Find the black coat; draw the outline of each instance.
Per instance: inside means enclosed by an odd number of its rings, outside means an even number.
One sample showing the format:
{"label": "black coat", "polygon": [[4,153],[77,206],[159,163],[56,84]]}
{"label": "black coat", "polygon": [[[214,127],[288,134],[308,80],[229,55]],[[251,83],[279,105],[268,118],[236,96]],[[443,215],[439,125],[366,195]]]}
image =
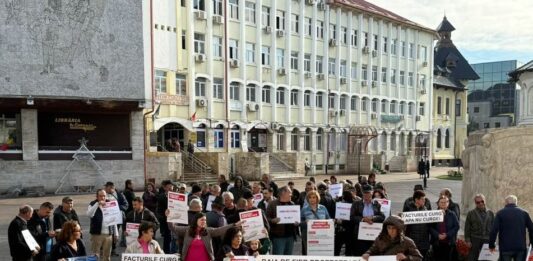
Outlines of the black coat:
{"label": "black coat", "polygon": [[52,230],[52,226],[51,221],[49,217],[41,218],[38,214],[38,210],[34,210],[32,217],[28,222],[27,226],[30,232],[33,236],[39,245],[41,249],[36,257],[34,257],[34,260],[45,260],[46,248],[46,244],[49,239],[48,232]]}
{"label": "black coat", "polygon": [[82,257],[87,255],[85,246],[82,240],[78,238],[77,243],[77,251],[76,251],[69,246],[66,241],[60,241],[55,245],[54,246],[51,253],[51,260],[57,260],[62,258],[67,259],[65,258],[78,257]]}
{"label": "black coat", "polygon": [[75,210],[74,209],[69,213],[63,212],[63,210],[62,206],[58,206],[55,210],[53,214],[53,228],[54,230],[61,229],[64,223],[71,220],[76,221],[80,224],[79,218]]}
{"label": "black coat", "polygon": [[123,192],[123,194],[128,204],[128,207],[126,211],[124,212],[126,213],[130,212],[133,208],[132,204],[133,200],[136,196],[133,190],[129,189],[125,189]]}
{"label": "black coat", "polygon": [[143,208],[143,210],[141,213],[137,213],[133,210],[129,212],[126,216],[126,222],[129,223],[136,223],[149,222],[153,224],[154,226],[154,234],[159,228],[160,224],[158,220],[153,212],[146,208]]}
{"label": "black coat", "polygon": [[17,216],[11,222],[8,228],[8,241],[11,255],[13,261],[27,261],[31,260],[32,252],[26,243],[23,237],[22,232],[23,230],[27,230],[27,223],[21,218]]}

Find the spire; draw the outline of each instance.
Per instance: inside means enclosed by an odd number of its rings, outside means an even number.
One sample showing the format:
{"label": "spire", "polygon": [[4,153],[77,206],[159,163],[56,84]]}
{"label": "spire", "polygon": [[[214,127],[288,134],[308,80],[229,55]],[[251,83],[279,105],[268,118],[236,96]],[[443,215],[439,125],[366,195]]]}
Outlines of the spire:
{"label": "spire", "polygon": [[437,32],[451,32],[455,30],[454,26],[448,21],[446,15],[445,17],[444,15],[443,20],[437,28]]}

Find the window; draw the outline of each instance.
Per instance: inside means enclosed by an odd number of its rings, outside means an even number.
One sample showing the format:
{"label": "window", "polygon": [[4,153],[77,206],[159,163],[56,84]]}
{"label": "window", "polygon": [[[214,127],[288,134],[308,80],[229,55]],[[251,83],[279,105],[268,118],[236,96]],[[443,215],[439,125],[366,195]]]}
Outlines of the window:
{"label": "window", "polygon": [[344,110],[346,109],[346,95],[342,95],[340,98],[339,103],[339,109]]}
{"label": "window", "polygon": [[213,0],[213,13],[214,15],[218,15],[222,16],[223,14],[223,0]]}
{"label": "window", "polygon": [[381,81],[383,82],[387,82],[387,69],[386,67],[382,67],[381,70]]}
{"label": "window", "polygon": [[240,146],[240,131],[237,126],[237,128],[232,128],[230,132],[231,144],[231,148],[239,148]]}
{"label": "window", "polygon": [[280,129],[277,133],[277,146],[278,150],[284,150],[285,148],[285,133],[284,129]]}
{"label": "window", "polygon": [[285,28],[285,12],[280,10],[276,10],[276,29],[280,30],[284,30]]}
{"label": "window", "polygon": [[320,73],[319,74],[323,73],[323,57],[321,56],[316,56],[316,73]]}
{"label": "window", "polygon": [[322,92],[318,92],[316,95],[316,107],[321,108],[323,108],[323,94]]}
{"label": "window", "polygon": [[254,24],[256,23],[256,19],[255,17],[256,13],[255,8],[256,6],[254,2],[252,2],[246,1],[245,6],[245,21],[249,23]]}
{"label": "window", "polygon": [[339,70],[340,77],[347,77],[347,69],[346,60],[341,60],[340,67],[340,72]]}
{"label": "window", "polygon": [[266,6],[262,6],[262,23],[263,27],[270,26],[270,7]]}
{"label": "window", "polygon": [[396,84],[396,69],[391,69],[390,81],[392,84]]}
{"label": "window", "polygon": [[392,55],[396,55],[397,53],[397,39],[392,39],[391,42],[391,53]]}
{"label": "window", "polygon": [[255,102],[256,100],[256,86],[252,84],[248,84],[246,88],[246,100],[248,101]]}
{"label": "window", "polygon": [[420,87],[422,88],[425,88],[426,84],[426,75],[422,74],[420,75],[419,76]]}
{"label": "window", "polygon": [[299,141],[298,129],[295,128],[291,133],[291,150],[296,151],[298,151],[299,144],[298,140]]}
{"label": "window", "polygon": [[197,139],[196,143],[196,147],[205,148],[206,146],[206,135],[205,124],[204,127],[199,127],[196,131]]}
{"label": "window", "polygon": [[195,82],[195,92],[197,97],[205,97],[206,95],[206,79],[204,78],[197,78]]}
{"label": "window", "polygon": [[399,107],[399,114],[403,115],[405,112],[405,104],[404,102],[400,102]]}
{"label": "window", "polygon": [[396,113],[396,109],[397,103],[394,101],[393,100],[390,104],[390,112],[391,114],[395,114]]}
{"label": "window", "polygon": [[[214,142],[215,148],[224,148],[224,130],[221,128],[223,127],[218,127],[218,128],[214,130]],[[221,129],[218,129],[219,128]]]}
{"label": "window", "polygon": [[442,148],[442,136],[441,131],[439,128],[437,131],[437,148]]}
{"label": "window", "polygon": [[368,107],[368,102],[367,98],[363,98],[362,101],[361,106],[361,110],[364,112],[366,112]]}
{"label": "window", "polygon": [[450,148],[450,134],[448,129],[446,129],[445,134],[445,148]]}
{"label": "window", "polygon": [[292,53],[291,51],[291,69],[294,70],[298,70],[298,54],[299,56],[298,52],[293,51]]}
{"label": "window", "polygon": [[311,130],[309,129],[308,128],[304,134],[303,133],[304,143],[304,150],[309,151],[311,150]]}
{"label": "window", "polygon": [[336,34],[336,26],[335,24],[331,24],[330,22],[329,33],[329,39],[337,39]]}
{"label": "window", "polygon": [[277,67],[284,67],[284,49],[278,48],[277,49]]}
{"label": "window", "polygon": [[159,93],[166,93],[167,91],[166,72],[161,70],[155,70],[155,81],[156,89],[158,92]]}
{"label": "window", "polygon": [[238,40],[230,39],[229,40],[229,55],[230,59],[238,59]]}
{"label": "window", "polygon": [[316,140],[316,150],[321,151],[322,149],[323,132],[322,129],[320,129],[317,131]]}
{"label": "window", "polygon": [[186,49],[186,31],[184,30],[182,30],[181,43],[183,51],[184,50]]}
{"label": "window", "polygon": [[270,66],[270,47],[268,46],[262,46],[261,57],[261,61],[262,65]]}
{"label": "window", "polygon": [[328,99],[328,108],[333,109],[335,108],[335,94],[329,94]]}
{"label": "window", "polygon": [[291,13],[291,31],[294,33],[299,33],[299,15],[293,13],[292,15]]}
{"label": "window", "polygon": [[347,44],[347,33],[348,35],[347,29],[348,31],[347,27],[341,27],[341,38],[340,40],[342,44]]}
{"label": "window", "polygon": [[304,94],[304,106],[308,107],[311,106],[311,92],[309,91],[305,91]]}
{"label": "window", "polygon": [[175,79],[176,85],[176,95],[183,95],[183,96],[187,94],[186,85],[186,75],[176,74],[176,81]]}
{"label": "window", "polygon": [[213,36],[213,57],[217,58],[221,58],[222,56],[222,47],[223,47],[222,43],[222,39],[221,37]]}
{"label": "window", "polygon": [[460,99],[458,99],[456,100],[455,109],[455,113],[456,117],[460,117],[461,115],[461,109],[462,103]]}
{"label": "window", "polygon": [[231,82],[233,83],[230,83],[230,99],[232,100],[236,100],[236,101],[240,100],[239,93],[240,93],[239,88],[240,90],[240,84],[235,82]]}
{"label": "window", "polygon": [[490,128],[490,123],[486,122],[485,124],[484,122],[484,128]]}
{"label": "window", "polygon": [[425,46],[421,46],[419,50],[419,59],[421,59],[425,62],[427,62],[427,47]]}
{"label": "window", "polygon": [[304,71],[307,72],[311,72],[311,54],[304,54]]}
{"label": "window", "polygon": [[406,56],[406,50],[407,52],[406,47],[407,49],[406,43],[405,41],[401,41],[401,47],[400,45],[401,51],[401,56],[404,57]]}
{"label": "window", "polygon": [[351,77],[354,79],[358,78],[357,77],[357,63],[352,62],[351,67]]}
{"label": "window", "polygon": [[369,38],[368,40],[368,33],[366,32],[364,32],[364,47],[367,47],[369,43],[368,42]]}
{"label": "window", "polygon": [[400,71],[400,77],[399,81],[401,85],[404,85],[405,83],[405,71]]}
{"label": "window", "polygon": [[379,45],[378,40],[378,35],[374,34],[373,37],[373,50],[376,50],[377,51],[379,46],[378,43]]}
{"label": "window", "polygon": [[357,46],[357,37],[358,31],[354,29],[352,29],[351,41],[351,45],[353,46]]}
{"label": "window", "polygon": [[408,75],[408,84],[410,87],[414,86],[414,76],[413,72],[409,72]]}
{"label": "window", "polygon": [[328,65],[328,74],[331,75],[335,75],[335,71],[336,59],[334,58],[329,58]]}
{"label": "window", "polygon": [[262,88],[262,102],[265,103],[271,103],[271,88],[268,86],[266,86]]}
{"label": "window", "polygon": [[351,111],[357,111],[357,98],[356,96],[352,96],[350,100],[350,107]]}
{"label": "window", "polygon": [[279,87],[276,92],[276,103],[282,105],[286,104],[285,103],[285,92],[284,88],[280,87]]}
{"label": "window", "polygon": [[304,20],[304,35],[310,37],[312,36],[312,18],[308,17],[305,17]]}
{"label": "window", "polygon": [[205,35],[198,33],[194,33],[194,50],[195,54],[205,54]]}
{"label": "window", "polygon": [[425,114],[425,103],[423,102],[422,101],[419,105],[419,114],[420,116],[424,116]]}
{"label": "window", "polygon": [[372,66],[372,81],[377,81],[378,79],[377,66]]}
{"label": "window", "polygon": [[371,106],[372,108],[371,107],[372,112],[377,113],[378,103],[380,101],[376,100],[372,100]]}
{"label": "window", "polygon": [[206,0],[193,0],[193,9],[203,11],[205,11],[205,3],[204,1]]}
{"label": "window", "polygon": [[495,128],[500,128],[501,127],[501,123],[499,122],[495,122]]}
{"label": "window", "polygon": [[224,92],[223,79],[219,78],[214,78],[213,85],[213,98],[218,99],[224,99]]}
{"label": "window", "polygon": [[246,42],[246,63],[249,64],[255,64],[255,44]]}
{"label": "window", "polygon": [[479,107],[474,107],[474,113],[479,113]]}
{"label": "window", "polygon": [[319,39],[323,39],[324,33],[324,22],[319,20],[317,20],[317,38]]}
{"label": "window", "polygon": [[385,100],[384,100],[382,101],[381,102],[381,112],[382,114],[386,114],[387,113],[386,106],[387,105]]}
{"label": "window", "polygon": [[409,58],[414,59],[415,57],[415,48],[414,43],[409,43]]}
{"label": "window", "polygon": [[368,72],[367,65],[362,65],[362,78],[364,81],[368,80]]}
{"label": "window", "polygon": [[445,103],[445,113],[446,115],[450,115],[450,99],[448,98],[446,98]]}
{"label": "window", "polygon": [[383,37],[382,48],[383,53],[387,53],[388,49],[387,51],[388,43],[388,39],[387,37]]}
{"label": "window", "polygon": [[408,106],[408,115],[413,115],[414,108],[414,104],[413,103],[409,103]]}
{"label": "window", "polygon": [[290,105],[295,106],[299,105],[298,104],[298,90],[291,90],[290,101]]}
{"label": "window", "polygon": [[231,19],[235,19],[238,20],[239,18],[239,8],[238,4],[239,0],[229,0],[229,14]]}
{"label": "window", "polygon": [[437,99],[437,114],[441,114],[442,112],[442,97],[439,96]]}

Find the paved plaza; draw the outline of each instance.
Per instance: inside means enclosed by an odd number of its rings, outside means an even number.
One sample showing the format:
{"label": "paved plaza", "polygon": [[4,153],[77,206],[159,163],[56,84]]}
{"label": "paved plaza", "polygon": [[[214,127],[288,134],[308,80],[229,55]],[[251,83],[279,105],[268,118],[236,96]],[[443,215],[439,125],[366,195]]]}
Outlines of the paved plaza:
{"label": "paved plaza", "polygon": [[[392,202],[392,213],[396,214],[400,212],[403,205],[403,201],[408,197],[412,196],[413,188],[415,184],[422,184],[422,180],[417,173],[390,173],[377,176],[377,181],[385,184],[389,198]],[[23,204],[29,204],[37,209],[41,203],[46,201],[50,201],[56,206],[61,203],[61,200],[64,195],[51,195],[46,197],[4,199],[0,200],[0,231],[0,253],[9,255],[9,249],[7,239],[7,230],[9,223],[14,218],[17,213],[19,206]],[[432,203],[432,208],[436,207],[435,202],[441,189],[445,187],[450,188],[453,193],[453,201],[460,203],[462,181],[455,181],[436,179],[434,177],[445,174],[449,168],[433,168],[431,172],[432,177],[428,181],[428,187],[426,191],[427,196]],[[89,219],[86,214],[86,210],[89,202],[95,198],[94,194],[85,194],[81,195],[72,195],[74,202],[74,206],[79,216],[84,233],[84,240],[89,250],[89,236],[88,231],[89,223]],[[303,190],[307,178],[294,180],[297,190]],[[349,175],[337,175],[338,180],[342,180],[349,179],[353,181],[357,179],[357,176]],[[294,254],[299,254],[301,250],[301,243],[299,238],[295,245]],[[284,185],[289,181],[277,181],[278,186]],[[316,176],[317,181],[325,179],[325,175]],[[121,253],[125,248],[118,248],[116,252]],[[138,191],[136,195],[141,196],[142,192]],[[120,260],[117,256],[112,260]]]}

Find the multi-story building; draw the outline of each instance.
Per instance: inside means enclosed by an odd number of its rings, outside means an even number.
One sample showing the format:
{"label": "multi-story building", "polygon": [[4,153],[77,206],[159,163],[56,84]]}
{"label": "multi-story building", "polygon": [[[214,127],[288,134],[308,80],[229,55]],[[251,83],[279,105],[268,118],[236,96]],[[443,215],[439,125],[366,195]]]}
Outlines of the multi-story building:
{"label": "multi-story building", "polygon": [[209,162],[221,175],[241,166],[236,163],[243,152],[268,152],[292,166],[301,166],[304,159],[309,159],[314,173],[342,172],[346,163],[347,140],[350,126],[370,125],[377,127],[379,136],[370,143],[369,152],[383,156],[386,162],[399,155],[407,155],[414,148],[414,137],[420,131],[428,131],[431,127],[430,114],[433,55],[432,48],[435,31],[410,21],[391,12],[362,0],[333,0],[327,1],[307,0],[291,1],[271,0],[249,1],[241,0],[185,1],[163,0],[157,2],[154,10],[156,86],[160,106],[150,128],[158,134],[155,143],[163,150],[170,138],[177,138],[183,147],[191,139],[199,153],[214,155]]}
{"label": "multi-story building", "polygon": [[451,39],[451,34],[455,29],[445,16],[443,20],[437,28],[439,38],[434,50],[435,62],[434,66],[433,97],[433,117],[432,148],[433,152],[432,161],[433,165],[442,166],[440,165],[455,166],[460,162],[461,153],[464,149],[464,142],[467,136],[467,126],[468,122],[467,105],[467,96],[466,91],[468,86],[469,80],[477,80],[479,77],[459,51]]}
{"label": "multi-story building", "polygon": [[478,80],[471,81],[469,85],[468,95],[469,131],[473,131],[481,129],[507,127],[515,125],[517,121],[515,117],[518,113],[519,103],[517,91],[517,84],[514,82],[509,82],[508,74],[521,66],[521,63],[515,60],[502,61],[474,64],[471,65],[480,77]]}

